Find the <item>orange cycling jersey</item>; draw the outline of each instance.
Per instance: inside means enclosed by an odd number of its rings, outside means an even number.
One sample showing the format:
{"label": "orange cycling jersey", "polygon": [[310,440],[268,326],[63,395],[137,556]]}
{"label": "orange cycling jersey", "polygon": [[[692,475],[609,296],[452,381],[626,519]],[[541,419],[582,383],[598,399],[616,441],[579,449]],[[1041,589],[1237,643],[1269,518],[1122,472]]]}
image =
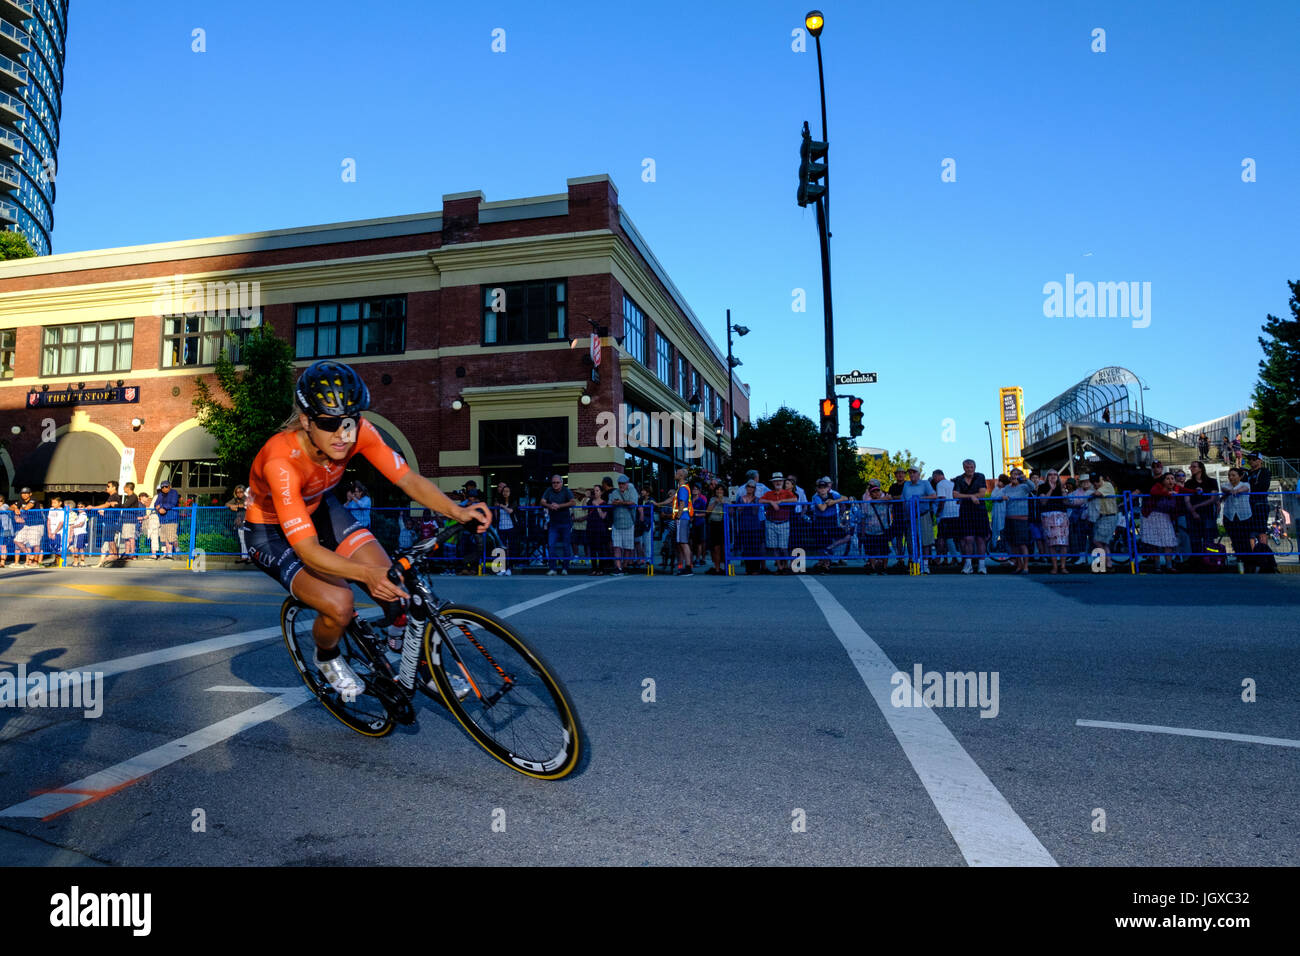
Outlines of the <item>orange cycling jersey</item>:
{"label": "orange cycling jersey", "polygon": [[257,524],[279,524],[289,542],[317,532],[310,517],[318,507],[323,495],[339,484],[348,461],[359,452],[390,481],[396,483],[411,470],[402,456],[387,445],[374,425],[362,418],[358,432],[358,438],[343,461],[328,461],[318,465],[302,451],[297,431],[282,432],[272,437],[257,455],[250,470],[249,489],[252,499],[247,508],[246,521]]}

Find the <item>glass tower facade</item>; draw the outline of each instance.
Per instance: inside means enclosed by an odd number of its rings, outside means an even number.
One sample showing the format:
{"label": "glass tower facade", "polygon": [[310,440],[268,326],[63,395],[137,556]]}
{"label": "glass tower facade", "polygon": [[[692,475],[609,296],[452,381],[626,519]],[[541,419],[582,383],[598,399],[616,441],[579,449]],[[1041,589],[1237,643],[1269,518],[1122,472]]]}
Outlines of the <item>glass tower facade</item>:
{"label": "glass tower facade", "polygon": [[57,155],[69,0],[0,0],[0,227],[23,233],[39,255],[50,255],[57,172]]}

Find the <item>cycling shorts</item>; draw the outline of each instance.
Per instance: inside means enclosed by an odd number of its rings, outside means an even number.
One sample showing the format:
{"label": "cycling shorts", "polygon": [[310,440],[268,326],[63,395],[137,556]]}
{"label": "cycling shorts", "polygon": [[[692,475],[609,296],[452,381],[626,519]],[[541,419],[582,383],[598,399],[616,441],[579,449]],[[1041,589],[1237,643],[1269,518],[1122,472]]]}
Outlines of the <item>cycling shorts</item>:
{"label": "cycling shorts", "polygon": [[[247,521],[245,527],[249,556],[261,570],[276,580],[291,594],[293,579],[305,566],[288,541],[279,524],[264,524]],[[319,542],[325,547],[344,557],[350,557],[366,544],[376,540],[370,530],[363,525],[333,496],[326,496],[311,517]]]}

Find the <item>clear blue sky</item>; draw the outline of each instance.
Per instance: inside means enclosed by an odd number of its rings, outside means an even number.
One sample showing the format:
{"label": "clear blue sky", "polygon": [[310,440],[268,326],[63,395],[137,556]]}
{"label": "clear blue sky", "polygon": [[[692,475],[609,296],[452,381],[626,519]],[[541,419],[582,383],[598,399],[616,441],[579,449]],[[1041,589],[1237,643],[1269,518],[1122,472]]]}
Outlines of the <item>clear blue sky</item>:
{"label": "clear blue sky", "polygon": [[[1298,279],[1300,3],[963,3],[827,3],[824,42],[829,117],[837,371],[877,370],[880,384],[858,387],[867,401],[865,445],[913,449],[929,466],[956,467],[964,456],[987,462],[986,418],[996,422],[998,386],[1021,385],[1032,409],[1098,366],[1123,364],[1148,380],[1147,412],[1181,426],[1245,407],[1261,355],[1256,339],[1266,313],[1287,314],[1287,279]],[[64,252],[436,210],[442,194],[481,188],[490,201],[561,192],[568,177],[609,172],[629,213],[713,337],[725,348],[724,309],[753,332],[737,346],[757,416],[787,403],[812,416],[824,383],[821,290],[814,213],[794,204],[800,124],[820,129],[815,53],[791,50],[806,7],[772,2],[619,4],[583,3],[285,2],[138,0],[128,5],[74,0],[71,6],[54,250]],[[1044,318],[1042,286],[1070,273],[1078,280],[1151,282],[1151,324],[1143,329],[1122,318]],[[341,182],[340,162],[357,160],[357,183]],[[191,52],[193,28],[206,30],[207,53]],[[791,311],[793,289],[807,289],[807,312]],[[1241,182],[1243,158],[1256,160],[1257,182]],[[957,182],[941,182],[943,159],[955,159]],[[1106,30],[1106,53],[1090,51],[1096,27]],[[506,52],[491,52],[493,29],[505,29]],[[655,159],[656,181],[642,181],[642,159]],[[956,421],[956,443],[941,440],[945,418]]]}

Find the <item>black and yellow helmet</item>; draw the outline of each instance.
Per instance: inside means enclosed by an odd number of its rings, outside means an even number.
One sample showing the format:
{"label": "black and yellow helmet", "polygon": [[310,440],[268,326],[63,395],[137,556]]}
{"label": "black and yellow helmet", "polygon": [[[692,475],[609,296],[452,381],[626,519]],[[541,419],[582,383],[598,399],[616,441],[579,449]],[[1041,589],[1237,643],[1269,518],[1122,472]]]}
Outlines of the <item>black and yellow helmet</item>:
{"label": "black and yellow helmet", "polygon": [[369,408],[370,396],[368,388],[359,375],[348,365],[331,361],[321,361],[311,365],[301,374],[296,387],[296,400],[299,407],[310,416],[354,416]]}

